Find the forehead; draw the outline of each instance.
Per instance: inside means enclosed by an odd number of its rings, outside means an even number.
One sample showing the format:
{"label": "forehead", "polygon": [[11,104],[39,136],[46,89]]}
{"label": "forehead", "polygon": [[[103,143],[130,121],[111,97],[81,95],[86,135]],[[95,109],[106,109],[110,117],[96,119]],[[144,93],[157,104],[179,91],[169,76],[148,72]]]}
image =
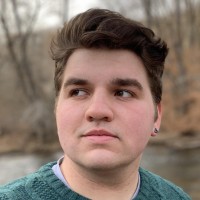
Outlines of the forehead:
{"label": "forehead", "polygon": [[132,52],[127,50],[118,50],[96,49],[78,49],[70,56],[66,65],[64,73],[64,79],[75,76],[87,78],[91,79],[95,79],[95,81],[99,80],[103,80],[111,78],[111,79],[116,78],[135,78],[143,80],[143,82],[145,78],[147,81],[147,76],[146,71],[142,62],[140,58]]}

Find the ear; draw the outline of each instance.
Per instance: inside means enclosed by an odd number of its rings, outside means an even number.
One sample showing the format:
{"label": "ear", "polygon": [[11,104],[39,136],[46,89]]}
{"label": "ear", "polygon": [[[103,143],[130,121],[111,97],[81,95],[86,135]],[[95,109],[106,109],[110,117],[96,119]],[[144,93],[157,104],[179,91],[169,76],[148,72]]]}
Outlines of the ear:
{"label": "ear", "polygon": [[162,116],[162,107],[161,102],[155,106],[155,114],[156,118],[155,116],[154,126],[152,131],[151,136],[156,136],[158,132],[159,131],[155,131],[160,129],[161,120]]}

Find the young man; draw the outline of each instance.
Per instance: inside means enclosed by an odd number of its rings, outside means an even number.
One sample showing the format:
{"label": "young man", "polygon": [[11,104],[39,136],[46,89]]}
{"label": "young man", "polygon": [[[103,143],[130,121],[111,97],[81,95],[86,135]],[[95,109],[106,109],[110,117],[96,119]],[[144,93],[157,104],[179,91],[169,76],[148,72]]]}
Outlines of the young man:
{"label": "young man", "polygon": [[132,199],[141,200],[169,200],[184,200],[191,199],[180,188],[152,173],[140,168],[140,162],[142,154],[151,136],[157,136],[161,121],[161,106],[162,84],[161,80],[165,61],[168,51],[167,45],[149,29],[134,21],[126,18],[117,13],[108,10],[92,9],[78,15],[66,24],[57,34],[51,45],[51,52],[56,64],[55,73],[56,102],[55,111],[59,140],[65,155],[58,162],[49,163],[36,172],[0,188],[0,200],[13,199],[48,199],[57,200],[72,199],[81,200],[85,199],[102,200],[128,200]]}

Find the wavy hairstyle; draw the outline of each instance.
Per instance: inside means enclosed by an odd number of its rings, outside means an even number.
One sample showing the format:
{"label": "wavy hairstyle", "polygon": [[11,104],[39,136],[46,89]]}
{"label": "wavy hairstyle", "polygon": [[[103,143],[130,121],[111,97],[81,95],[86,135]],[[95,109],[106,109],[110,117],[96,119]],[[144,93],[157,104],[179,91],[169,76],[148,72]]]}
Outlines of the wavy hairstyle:
{"label": "wavy hairstyle", "polygon": [[65,23],[62,29],[58,30],[57,35],[53,39],[50,47],[52,59],[55,60],[55,74],[54,78],[55,84],[56,96],[58,96],[61,88],[63,73],[67,62],[70,56],[76,49],[83,48],[110,49],[125,49],[134,52],[142,61],[146,70],[154,103],[158,104],[161,100],[162,94],[162,78],[165,59],[168,53],[167,44],[158,37],[157,38],[152,30],[135,21],[124,17],[119,13],[104,9],[91,9],[79,14],[73,18],[67,23]]}

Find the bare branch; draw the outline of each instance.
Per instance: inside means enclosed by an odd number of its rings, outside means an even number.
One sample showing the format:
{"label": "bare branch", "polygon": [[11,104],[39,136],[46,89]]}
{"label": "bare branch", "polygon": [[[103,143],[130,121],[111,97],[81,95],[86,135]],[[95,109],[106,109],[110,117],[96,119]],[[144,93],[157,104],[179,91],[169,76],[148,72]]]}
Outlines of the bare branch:
{"label": "bare branch", "polygon": [[35,9],[31,17],[31,19],[30,19],[25,32],[24,39],[27,40],[27,38],[31,35],[35,24],[37,20],[37,18],[39,14],[41,7],[40,1],[37,1],[36,4]]}
{"label": "bare branch", "polygon": [[145,12],[147,26],[150,27],[152,26],[153,19],[152,12],[152,1],[150,0],[143,0],[141,1],[144,9],[144,14]]}
{"label": "bare branch", "polygon": [[[12,2],[13,13],[15,17],[15,23],[18,31],[17,36],[20,38],[19,43],[15,44],[15,40],[14,40],[7,22],[8,18],[6,16],[6,12],[1,12],[0,19],[5,34],[7,46],[9,53],[17,74],[19,79],[19,82],[26,96],[30,101],[34,101],[37,97],[36,88],[31,70],[31,65],[28,53],[28,41],[33,30],[33,26],[36,21],[37,17],[40,7],[39,1],[36,2],[38,2],[34,12],[28,25],[26,32],[22,31],[22,27],[23,25],[19,15],[18,8],[19,4],[14,0],[10,1]],[[8,2],[3,0],[3,6],[6,7]],[[20,49],[17,54],[15,50],[20,47]],[[16,46],[19,44],[21,46]]]}
{"label": "bare branch", "polygon": [[[1,12],[1,23],[3,27],[3,28],[6,38],[8,51],[10,52],[10,57],[13,62],[14,64],[15,62],[16,69],[15,67],[16,71],[17,75],[18,75],[19,79],[24,80],[24,78],[22,74],[22,71],[19,60],[18,59],[14,49],[14,45],[10,32],[10,30],[9,30],[7,22],[5,18],[5,12]],[[26,91],[25,86],[22,82],[21,87],[22,87],[24,91]],[[6,4],[4,1],[5,5],[6,7]]]}
{"label": "bare branch", "polygon": [[18,34],[21,38],[22,32],[22,24],[19,14],[18,10],[17,1],[15,0],[11,0],[12,5],[12,9],[15,17],[16,25],[18,32]]}

